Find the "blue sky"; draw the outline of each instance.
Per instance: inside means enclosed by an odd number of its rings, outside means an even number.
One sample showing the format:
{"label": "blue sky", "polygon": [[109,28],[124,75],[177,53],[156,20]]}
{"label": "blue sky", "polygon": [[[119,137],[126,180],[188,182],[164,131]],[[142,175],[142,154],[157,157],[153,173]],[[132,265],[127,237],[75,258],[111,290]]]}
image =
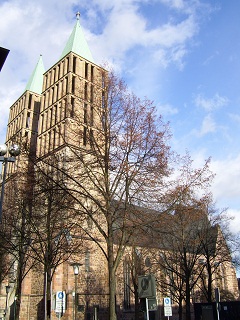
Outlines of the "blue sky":
{"label": "blue sky", "polygon": [[115,68],[137,95],[154,100],[158,110],[170,124],[173,137],[171,142],[173,149],[182,154],[188,149],[198,167],[207,157],[212,157],[211,169],[217,174],[212,189],[218,208],[228,207],[229,214],[236,217],[232,227],[233,231],[240,231],[240,143],[239,139],[240,133],[240,22],[239,16],[240,8],[239,0],[95,0],[41,0],[12,0],[8,1],[0,0],[0,46],[12,50],[0,74],[0,142],[4,142],[8,118],[9,108],[23,92],[41,53],[46,70],[58,60],[75,23],[75,13],[80,10],[81,14],[80,22],[96,63],[101,64],[107,62]]}

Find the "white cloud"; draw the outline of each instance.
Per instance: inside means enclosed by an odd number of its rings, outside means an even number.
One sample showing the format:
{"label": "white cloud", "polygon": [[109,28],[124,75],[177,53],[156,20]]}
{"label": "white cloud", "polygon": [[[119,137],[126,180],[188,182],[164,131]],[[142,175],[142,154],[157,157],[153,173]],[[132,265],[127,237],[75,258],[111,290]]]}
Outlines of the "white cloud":
{"label": "white cloud", "polygon": [[199,134],[201,136],[205,135],[209,133],[214,132],[216,131],[216,127],[217,127],[215,122],[211,114],[208,114],[208,115],[204,117],[201,128]]}
{"label": "white cloud", "polygon": [[218,207],[220,206],[223,208],[228,208],[228,215],[234,217],[234,220],[231,221],[230,226],[232,232],[240,232],[240,210],[239,203],[238,199],[240,198],[240,162],[240,154],[233,158],[228,157],[224,160],[216,160],[212,161],[211,165],[211,169],[216,175],[214,182],[212,186],[212,190],[214,197],[217,202]]}
{"label": "white cloud", "polygon": [[158,112],[162,115],[166,116],[167,115],[173,115],[178,113],[178,109],[174,107],[169,104],[158,104],[157,107]]}
{"label": "white cloud", "polygon": [[211,98],[205,98],[202,94],[198,94],[195,99],[194,101],[197,107],[203,108],[204,110],[208,111],[212,111],[228,105],[229,101],[227,97],[221,96],[217,93]]}
{"label": "white cloud", "polygon": [[212,161],[211,165],[211,169],[216,173],[216,176],[213,187],[214,193],[218,199],[225,198],[232,198],[236,197],[240,198],[240,182],[239,184],[240,178],[240,154],[235,157],[227,157],[223,160],[216,160]]}
{"label": "white cloud", "polygon": [[230,230],[234,233],[240,233],[240,208],[239,210],[229,209],[227,210],[228,214],[230,217],[234,217],[235,218],[230,221]]}
{"label": "white cloud", "polygon": [[[148,70],[156,68],[156,61],[159,66],[166,67],[174,63],[181,70],[184,65],[184,59],[188,51],[187,47],[190,39],[194,37],[198,31],[198,21],[195,14],[196,6],[194,1],[185,2],[181,0],[168,1],[158,0],[153,3],[148,0],[94,0],[90,1],[84,0],[79,4],[79,0],[70,0],[66,1],[60,0],[43,1],[29,0],[11,0],[0,3],[0,13],[1,17],[0,24],[0,45],[11,50],[0,76],[1,100],[1,123],[7,123],[7,111],[10,106],[22,93],[19,89],[24,88],[38,60],[40,54],[42,54],[44,64],[47,70],[59,58],[67,39],[71,32],[75,22],[74,12],[78,10],[82,12],[80,20],[93,55],[97,63],[108,62],[117,67],[119,71],[124,70],[129,51],[136,47],[140,48],[136,57],[136,65],[141,65],[141,59],[148,60]],[[185,14],[179,21],[171,19],[166,23],[161,23],[160,17],[154,28],[149,28],[148,24],[150,16],[139,10],[143,2],[161,13],[161,5]],[[188,6],[192,11],[186,10]],[[98,30],[95,25],[100,26]]]}
{"label": "white cloud", "polygon": [[[230,221],[230,228],[232,232],[240,232],[240,209],[239,205],[240,191],[240,153],[236,157],[230,156],[222,160],[211,159],[210,165],[210,169],[215,176],[212,183],[211,190],[213,196],[213,200],[216,201],[216,208],[221,210],[222,209],[227,209],[228,216],[235,218]],[[205,149],[197,149],[195,153],[192,153],[192,158],[194,161],[194,167],[198,168],[202,167],[205,161],[208,156],[206,156],[207,150]]]}

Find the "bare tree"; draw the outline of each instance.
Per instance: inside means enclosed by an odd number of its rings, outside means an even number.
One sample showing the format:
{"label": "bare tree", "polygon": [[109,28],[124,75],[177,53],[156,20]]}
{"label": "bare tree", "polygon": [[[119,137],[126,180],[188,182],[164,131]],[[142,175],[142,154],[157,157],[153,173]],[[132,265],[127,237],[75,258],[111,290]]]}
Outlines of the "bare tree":
{"label": "bare tree", "polygon": [[[170,152],[167,142],[169,137],[168,128],[161,118],[157,116],[152,102],[146,99],[141,100],[133,94],[128,92],[124,83],[113,74],[103,71],[99,78],[100,85],[93,88],[96,92],[90,98],[91,104],[83,103],[81,99],[82,92],[79,88],[78,105],[75,98],[75,112],[71,111],[66,121],[66,130],[62,135],[64,142],[64,148],[61,154],[63,166],[60,171],[63,176],[64,184],[56,183],[75,200],[76,205],[80,219],[87,216],[95,226],[94,233],[89,234],[85,228],[86,233],[95,241],[107,259],[109,284],[109,319],[116,320],[115,305],[116,285],[115,274],[125,249],[136,228],[136,217],[140,213],[133,206],[137,204],[154,206],[155,200],[152,193],[160,190],[163,184],[163,178],[169,174],[168,161],[170,157]],[[47,157],[40,161],[52,166]],[[88,95],[85,90],[83,95]],[[56,156],[60,157],[60,152]]]}
{"label": "bare tree", "polygon": [[[175,208],[183,204],[187,207],[192,203],[193,195],[196,189],[201,190],[209,181],[208,162],[200,170],[191,170],[187,159],[181,169],[181,181],[176,175],[171,176],[173,167],[178,161],[168,146],[169,128],[157,114],[153,103],[147,99],[141,100],[128,90],[124,82],[111,72],[109,73],[101,69],[94,84],[80,78],[73,82],[79,86],[74,89],[74,95],[66,105],[63,122],[55,130],[52,144],[48,135],[49,143],[45,144],[45,155],[37,158],[34,153],[30,160],[34,163],[34,172],[41,172],[45,178],[45,182],[37,181],[35,176],[29,223],[34,237],[30,244],[32,251],[43,252],[40,256],[48,273],[50,268],[59,260],[53,254],[56,250],[55,246],[57,231],[67,228],[55,220],[56,211],[53,205],[56,193],[62,195],[71,205],[60,202],[66,208],[67,220],[78,234],[85,233],[86,236],[97,244],[107,261],[108,269],[109,320],[116,320],[116,272],[127,246],[132,245],[140,230],[149,230],[153,227],[158,228],[161,214],[171,214]],[[94,227],[90,231],[86,224],[90,220]],[[149,214],[149,209],[155,209],[155,214]],[[32,219],[32,208],[37,219]],[[51,185],[51,190],[45,187]],[[60,142],[56,141],[57,135]]]}
{"label": "bare tree", "polygon": [[[31,271],[39,274],[39,270],[43,271],[44,276],[42,280],[43,294],[43,303],[45,314],[40,316],[46,319],[50,317],[51,285],[52,278],[57,267],[69,259],[73,254],[80,253],[80,246],[83,251],[81,235],[80,230],[76,231],[76,224],[74,218],[76,210],[72,207],[73,201],[72,197],[56,184],[53,180],[52,176],[54,172],[48,168],[40,168],[36,166],[30,180],[28,171],[27,180],[23,171],[18,177],[17,182],[13,179],[8,182],[8,190],[4,208],[4,213],[2,227],[2,238],[5,244],[4,250],[8,256],[10,268],[9,273],[11,282],[15,284],[15,296],[17,296],[15,310],[15,318],[19,319],[21,300],[22,283],[27,274]],[[74,236],[78,233],[78,237]]]}
{"label": "bare tree", "polygon": [[[22,291],[22,284],[24,279],[29,272],[37,263],[31,258],[29,251],[30,227],[27,222],[28,220],[27,216],[29,211],[29,187],[24,184],[19,183],[17,184],[14,180],[10,180],[7,185],[8,191],[5,199],[3,220],[1,227],[1,236],[3,240],[3,244],[6,258],[9,267],[7,273],[8,281],[13,284],[14,284],[13,291],[16,298],[15,304],[15,318],[18,319],[19,315]],[[17,178],[21,181],[24,181],[23,175],[19,173]],[[22,188],[23,184],[25,188]]]}
{"label": "bare tree", "polygon": [[231,232],[229,228],[229,224],[232,218],[227,213],[226,209],[220,211],[216,209],[215,205],[210,198],[208,203],[206,205],[206,211],[207,219],[203,220],[196,235],[200,240],[202,247],[202,253],[200,261],[201,268],[205,268],[204,269],[200,276],[201,282],[197,284],[199,288],[199,293],[201,293],[208,303],[215,300],[214,294],[214,290],[218,282],[220,289],[225,290],[221,283],[226,282],[227,274],[224,269],[231,269],[233,263],[232,256],[236,251],[238,243],[238,237]]}
{"label": "bare tree", "polygon": [[160,251],[159,255],[155,259],[156,269],[160,269],[161,275],[162,273],[160,288],[163,294],[169,294],[179,307],[179,319],[183,319],[183,302],[185,302],[186,316],[187,320],[191,320],[191,311],[190,309],[193,290],[204,268],[198,268],[198,261],[202,253],[202,244],[200,240],[197,236],[199,229],[202,229],[202,224],[207,218],[205,211],[206,206],[209,196],[209,187],[213,177],[212,173],[209,170],[209,160],[206,161],[204,166],[198,169],[194,169],[189,155],[186,156],[181,164],[179,172],[177,171],[173,181],[170,182],[171,187],[166,192],[161,203],[166,203],[166,207],[171,206],[161,217],[161,223],[153,223],[154,239],[158,239]]}

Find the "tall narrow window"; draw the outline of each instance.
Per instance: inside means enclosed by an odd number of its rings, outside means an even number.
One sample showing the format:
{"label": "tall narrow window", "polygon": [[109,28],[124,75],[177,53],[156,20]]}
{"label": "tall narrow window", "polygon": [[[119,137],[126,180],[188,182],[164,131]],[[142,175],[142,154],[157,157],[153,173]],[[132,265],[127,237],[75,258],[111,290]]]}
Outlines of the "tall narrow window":
{"label": "tall narrow window", "polygon": [[84,120],[83,135],[83,145],[86,146],[87,142],[87,122],[88,124],[87,117],[87,105],[88,104],[84,103]]}
{"label": "tall narrow window", "polygon": [[53,108],[51,108],[50,111],[50,128],[53,124]]}
{"label": "tall narrow window", "polygon": [[70,117],[74,117],[74,102],[75,102],[73,97],[71,97],[71,106]]}
{"label": "tall narrow window", "polygon": [[88,79],[88,63],[85,63],[85,79]]}
{"label": "tall narrow window", "polygon": [[94,66],[91,66],[91,82],[95,81],[94,80]]}
{"label": "tall narrow window", "polygon": [[69,72],[69,56],[67,59],[67,72]]}
{"label": "tall narrow window", "polygon": [[31,109],[32,99],[32,94],[29,95],[28,109]]}
{"label": "tall narrow window", "polygon": [[51,150],[52,145],[51,140],[51,131],[49,131],[48,136],[48,152],[52,151]]}
{"label": "tall narrow window", "polygon": [[94,110],[93,105],[91,105],[90,112],[90,125],[93,126],[94,122]]}
{"label": "tall narrow window", "polygon": [[45,104],[46,95],[45,93],[42,97],[42,106],[46,105]]}
{"label": "tall narrow window", "polygon": [[61,72],[60,74],[61,69],[60,64],[58,64],[58,78],[60,79],[62,76]]}
{"label": "tall narrow window", "polygon": [[76,93],[75,92],[75,77],[72,77],[72,94]]}
{"label": "tall narrow window", "polygon": [[54,68],[53,71],[53,79],[52,83],[54,83],[56,80],[56,68]]}
{"label": "tall narrow window", "polygon": [[65,92],[67,95],[68,91],[68,77],[64,78],[66,79],[65,85],[66,83],[66,91]]}
{"label": "tall narrow window", "polygon": [[44,126],[44,114],[42,114],[41,117],[40,125],[39,132],[42,133],[44,129],[43,130]]}
{"label": "tall narrow window", "polygon": [[94,96],[94,94],[93,91],[94,93],[93,89],[93,85],[91,85],[90,97],[90,101],[93,102]]}
{"label": "tall narrow window", "polygon": [[58,114],[57,110],[58,112],[57,105],[55,105],[54,108],[54,113],[55,119],[54,120],[54,124],[56,124],[58,120]]}
{"label": "tall narrow window", "polygon": [[87,100],[88,98],[88,86],[87,82],[85,82],[84,91],[84,99]]}
{"label": "tall narrow window", "polygon": [[51,100],[49,105],[52,105],[54,101],[54,87],[52,87],[51,92]]}
{"label": "tall narrow window", "polygon": [[88,120],[87,122],[87,105],[88,104],[84,103],[84,124],[87,124]]}
{"label": "tall narrow window", "polygon": [[76,59],[77,59],[74,55],[73,60],[73,73],[76,73]]}
{"label": "tall narrow window", "polygon": [[47,88],[48,84],[48,75],[45,75],[45,90]]}
{"label": "tall narrow window", "polygon": [[28,112],[27,115],[26,124],[26,128],[29,128],[30,126],[30,112]]}
{"label": "tall narrow window", "polygon": [[87,144],[87,129],[84,125],[83,130],[83,145],[86,146]]}
{"label": "tall narrow window", "polygon": [[57,83],[56,88],[56,102],[58,100],[59,90],[59,85]]}
{"label": "tall narrow window", "polygon": [[53,131],[53,147],[52,145],[53,151],[55,149],[56,145],[56,128],[54,128]]}
{"label": "tall narrow window", "polygon": [[64,99],[64,120],[67,116],[67,99]]}

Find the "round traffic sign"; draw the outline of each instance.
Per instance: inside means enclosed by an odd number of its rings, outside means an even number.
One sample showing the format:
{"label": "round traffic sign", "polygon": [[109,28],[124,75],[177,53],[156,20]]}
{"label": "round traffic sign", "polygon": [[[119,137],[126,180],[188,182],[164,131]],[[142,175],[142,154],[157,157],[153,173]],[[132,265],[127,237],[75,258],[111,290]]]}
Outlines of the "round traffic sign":
{"label": "round traffic sign", "polygon": [[58,297],[59,299],[63,299],[64,293],[62,292],[58,292]]}

